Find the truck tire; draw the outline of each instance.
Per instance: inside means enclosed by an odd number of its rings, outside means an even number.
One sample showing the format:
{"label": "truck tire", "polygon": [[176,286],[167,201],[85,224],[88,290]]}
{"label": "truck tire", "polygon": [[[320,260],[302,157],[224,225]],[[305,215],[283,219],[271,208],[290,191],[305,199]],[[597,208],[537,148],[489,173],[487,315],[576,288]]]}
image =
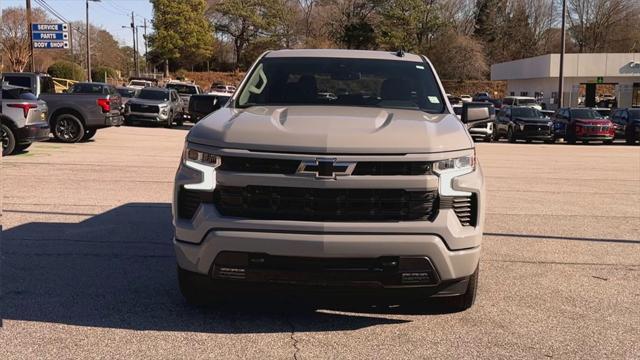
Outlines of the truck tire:
{"label": "truck tire", "polygon": [[450,299],[449,308],[455,312],[464,311],[472,307],[475,302],[477,292],[479,275],[479,264],[478,266],[472,275],[470,276],[465,294],[454,297]]}
{"label": "truck tire", "polygon": [[82,138],[82,141],[87,141],[94,137],[96,135],[97,131],[96,129],[86,129],[84,135]]}
{"label": "truck tire", "polygon": [[29,148],[32,144],[33,143],[28,143],[26,144],[20,144],[16,145],[15,150],[15,152],[21,152]]}
{"label": "truck tire", "polygon": [[208,276],[188,271],[177,266],[179,288],[182,294],[188,303],[200,306],[212,303],[215,299],[214,294],[214,286],[212,281]]}
{"label": "truck tire", "polygon": [[636,141],[635,136],[635,127],[633,126],[629,126],[629,124],[626,128],[625,135],[625,140],[626,144],[630,145],[634,145]]}
{"label": "truck tire", "polygon": [[62,142],[69,143],[76,143],[82,140],[85,133],[85,129],[83,124],[81,120],[77,117],[71,114],[63,114],[56,117],[53,127],[53,134],[56,139]]}
{"label": "truck tire", "polygon": [[11,129],[6,124],[0,124],[0,139],[2,143],[2,156],[6,156],[12,154],[15,150],[16,144],[16,140],[15,135]]}
{"label": "truck tire", "polygon": [[509,127],[507,135],[508,142],[512,143],[516,143],[516,138],[515,133],[512,127]]}

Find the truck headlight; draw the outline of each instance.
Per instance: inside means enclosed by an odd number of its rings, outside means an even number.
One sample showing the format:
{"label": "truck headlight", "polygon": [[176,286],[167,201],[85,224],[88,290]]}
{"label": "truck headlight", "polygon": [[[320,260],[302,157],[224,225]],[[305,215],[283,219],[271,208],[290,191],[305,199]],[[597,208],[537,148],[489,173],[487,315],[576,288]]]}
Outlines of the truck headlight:
{"label": "truck headlight", "polygon": [[222,163],[220,156],[192,149],[186,146],[183,153],[182,161],[183,165],[195,170],[202,172],[202,181],[198,183],[186,184],[184,185],[184,189],[208,191],[214,191],[216,184],[216,170]]}
{"label": "truck headlight", "polygon": [[460,157],[437,161],[433,165],[434,172],[439,176],[439,192],[441,196],[470,196],[471,192],[460,191],[453,189],[452,182],[454,178],[463,175],[473,172],[475,169],[475,151],[474,154]]}

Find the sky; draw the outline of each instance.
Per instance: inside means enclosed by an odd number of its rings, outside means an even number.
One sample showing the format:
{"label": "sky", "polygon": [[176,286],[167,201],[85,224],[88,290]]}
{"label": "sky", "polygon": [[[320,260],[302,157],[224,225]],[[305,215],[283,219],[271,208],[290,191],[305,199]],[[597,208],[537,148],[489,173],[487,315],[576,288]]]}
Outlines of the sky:
{"label": "sky", "polygon": [[[130,26],[131,20],[131,12],[135,12],[135,19],[136,25],[142,25],[145,17],[147,20],[147,26],[151,26],[150,21],[152,17],[152,6],[149,0],[102,0],[98,2],[89,1],[89,22],[94,25],[109,31],[121,45],[132,45],[133,37]],[[43,2],[47,4],[65,18],[70,21],[85,21],[85,0],[31,0],[33,8],[41,7],[37,2]],[[0,0],[0,9],[17,6],[25,8],[26,0]],[[142,45],[144,41],[142,38],[143,29],[139,27],[140,52],[144,51]],[[58,21],[51,13],[47,14],[52,18]],[[126,30],[121,26],[127,26]],[[148,27],[147,32],[151,31]]]}

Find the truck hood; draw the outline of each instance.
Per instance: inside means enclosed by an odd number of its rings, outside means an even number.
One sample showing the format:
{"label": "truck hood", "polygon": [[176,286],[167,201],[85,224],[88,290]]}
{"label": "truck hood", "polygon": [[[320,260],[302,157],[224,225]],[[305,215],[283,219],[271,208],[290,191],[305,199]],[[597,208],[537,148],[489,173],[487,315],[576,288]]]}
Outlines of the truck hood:
{"label": "truck hood", "polygon": [[529,125],[547,125],[551,120],[552,119],[538,118],[518,117],[514,118],[514,122],[519,123],[523,123]]}
{"label": "truck hood", "polygon": [[575,123],[579,125],[589,125],[606,126],[611,125],[611,121],[607,119],[575,119]]}
{"label": "truck hood", "polygon": [[357,107],[321,106],[302,106],[280,107],[269,106],[244,109],[222,108],[199,122],[189,133],[187,139],[191,142],[218,147],[268,151],[345,154],[352,153],[375,154],[397,154],[443,152],[473,148],[473,143],[463,124],[453,114],[430,114],[421,111]]}
{"label": "truck hood", "polygon": [[148,99],[132,98],[130,99],[129,99],[127,103],[130,104],[152,105],[157,105],[164,104],[168,103],[168,101],[154,100]]}

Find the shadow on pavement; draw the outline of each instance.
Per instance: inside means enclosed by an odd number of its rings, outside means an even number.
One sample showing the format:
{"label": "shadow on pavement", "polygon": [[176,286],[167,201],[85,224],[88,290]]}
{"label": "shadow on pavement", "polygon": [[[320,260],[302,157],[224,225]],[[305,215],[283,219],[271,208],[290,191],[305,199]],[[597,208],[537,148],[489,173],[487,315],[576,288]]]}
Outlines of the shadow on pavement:
{"label": "shadow on pavement", "polygon": [[183,299],[178,290],[172,241],[172,230],[169,204],[149,203],[130,203],[77,223],[29,223],[4,231],[2,235],[2,319],[48,322],[71,325],[141,330],[180,331],[233,334],[242,333],[291,332],[295,321],[295,331],[329,331],[352,330],[378,325],[403,323],[407,321],[363,314],[341,314],[318,311],[307,306],[293,303],[264,304],[259,300],[252,303],[220,305],[204,308],[190,306]]}

